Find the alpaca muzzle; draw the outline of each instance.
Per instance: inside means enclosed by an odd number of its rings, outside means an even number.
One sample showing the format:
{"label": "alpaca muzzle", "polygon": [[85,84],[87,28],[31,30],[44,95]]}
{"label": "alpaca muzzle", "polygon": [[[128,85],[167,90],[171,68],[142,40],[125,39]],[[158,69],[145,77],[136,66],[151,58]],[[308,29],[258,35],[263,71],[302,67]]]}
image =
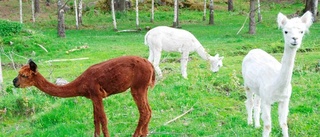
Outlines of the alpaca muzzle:
{"label": "alpaca muzzle", "polygon": [[19,86],[19,84],[17,84],[18,80],[17,76],[16,78],[13,79],[13,84],[17,89]]}

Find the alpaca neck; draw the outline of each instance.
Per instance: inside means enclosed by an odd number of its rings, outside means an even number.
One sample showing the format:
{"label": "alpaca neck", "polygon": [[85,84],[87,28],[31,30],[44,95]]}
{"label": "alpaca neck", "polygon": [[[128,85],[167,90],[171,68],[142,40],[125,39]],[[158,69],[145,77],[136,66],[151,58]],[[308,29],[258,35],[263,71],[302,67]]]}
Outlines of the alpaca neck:
{"label": "alpaca neck", "polygon": [[205,60],[208,60],[210,56],[205,50],[205,49],[201,46],[197,48],[196,51],[201,58]]}
{"label": "alpaca neck", "polygon": [[285,91],[281,89],[285,89],[283,88],[285,88],[291,83],[292,75],[294,64],[297,48],[291,48],[287,46],[285,46],[284,53],[281,62],[281,68],[278,76],[275,82],[276,88],[282,90],[280,91]]}
{"label": "alpaca neck", "polygon": [[75,82],[73,82],[66,85],[60,86],[54,85],[56,84],[51,83],[44,78],[39,72],[36,76],[35,81],[36,81],[34,86],[36,87],[42,91],[52,96],[63,97],[72,97],[79,96],[79,93],[77,91],[77,87],[80,85],[71,84]]}

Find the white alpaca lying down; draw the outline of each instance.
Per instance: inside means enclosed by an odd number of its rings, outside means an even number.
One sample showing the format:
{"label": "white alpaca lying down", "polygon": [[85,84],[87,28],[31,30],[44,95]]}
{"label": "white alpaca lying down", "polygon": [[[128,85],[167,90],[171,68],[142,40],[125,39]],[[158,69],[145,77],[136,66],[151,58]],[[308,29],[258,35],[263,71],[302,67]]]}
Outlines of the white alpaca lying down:
{"label": "white alpaca lying down", "polygon": [[261,117],[264,123],[263,130],[263,137],[268,137],[271,131],[271,105],[276,102],[278,102],[279,123],[284,137],[288,137],[289,135],[288,131],[287,118],[289,110],[289,103],[292,90],[291,81],[296,53],[301,44],[304,35],[312,23],[312,15],[310,12],[306,12],[301,18],[297,18],[289,19],[281,13],[278,14],[278,18],[277,20],[279,27],[283,29],[284,43],[284,51],[282,59],[280,64],[274,57],[260,49],[253,49],[244,58],[242,66],[242,73],[244,80],[244,85],[246,92],[247,99],[246,102],[246,107],[248,115],[248,124],[253,124],[252,119],[252,110],[254,106],[254,120],[256,128],[260,127],[260,107],[262,111]]}
{"label": "white alpaca lying down", "polygon": [[219,68],[222,67],[223,63],[222,64],[223,57],[219,57],[219,55],[212,56],[207,53],[201,44],[195,37],[194,35],[189,32],[185,30],[173,28],[165,26],[159,26],[154,28],[147,32],[145,36],[145,45],[149,46],[149,56],[148,61],[152,62],[159,77],[162,77],[162,73],[160,67],[159,69],[159,64],[162,50],[169,52],[178,52],[182,53],[181,62],[181,72],[183,77],[187,79],[187,71],[186,73],[187,67],[188,57],[190,53],[195,51],[200,55],[202,59],[207,60],[209,60],[210,64],[210,67],[211,71],[215,72],[219,71]]}

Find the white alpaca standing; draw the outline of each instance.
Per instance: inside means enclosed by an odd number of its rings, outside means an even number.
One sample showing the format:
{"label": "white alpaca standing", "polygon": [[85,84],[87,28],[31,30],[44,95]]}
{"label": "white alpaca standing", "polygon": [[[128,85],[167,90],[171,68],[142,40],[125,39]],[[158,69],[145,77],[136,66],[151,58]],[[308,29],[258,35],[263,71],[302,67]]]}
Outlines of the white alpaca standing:
{"label": "white alpaca standing", "polygon": [[199,54],[201,58],[205,60],[209,60],[210,64],[210,68],[212,72],[217,72],[222,65],[222,61],[223,57],[219,57],[219,55],[212,56],[208,54],[200,43],[195,37],[194,35],[189,32],[185,30],[173,28],[165,26],[159,26],[150,30],[145,36],[145,45],[149,46],[149,55],[148,59],[151,63],[152,62],[159,77],[162,77],[162,73],[160,68],[159,65],[162,50],[170,52],[178,52],[182,53],[181,62],[181,72],[183,77],[187,79],[187,66],[188,58],[190,53],[195,51]]}
{"label": "white alpaca standing", "polygon": [[288,137],[289,135],[288,131],[287,118],[289,110],[289,103],[292,90],[291,82],[294,63],[296,53],[301,44],[303,36],[308,29],[312,23],[312,15],[310,12],[306,12],[301,18],[297,17],[295,18],[289,19],[281,13],[278,14],[277,20],[279,27],[283,29],[284,43],[284,51],[282,59],[281,64],[273,57],[271,55],[260,49],[254,49],[249,52],[245,57],[243,61],[242,68],[242,72],[244,80],[244,85],[246,92],[247,99],[246,102],[246,107],[248,115],[248,125],[253,124],[252,119],[252,110],[254,106],[254,114],[255,126],[256,128],[260,127],[260,108],[262,112],[261,117],[264,123],[263,136],[268,137],[271,131],[271,105],[276,102],[278,102],[279,124],[282,129],[282,133],[284,137]]}

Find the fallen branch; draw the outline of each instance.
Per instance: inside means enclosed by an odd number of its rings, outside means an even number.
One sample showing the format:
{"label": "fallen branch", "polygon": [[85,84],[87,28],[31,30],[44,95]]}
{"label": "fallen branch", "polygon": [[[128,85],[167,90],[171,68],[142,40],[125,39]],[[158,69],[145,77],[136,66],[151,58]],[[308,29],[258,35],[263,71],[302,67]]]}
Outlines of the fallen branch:
{"label": "fallen branch", "polygon": [[44,50],[44,51],[48,52],[46,48],[39,44],[36,44]]}
{"label": "fallen branch", "polygon": [[195,109],[193,108],[192,106],[189,110],[180,115],[169,121],[164,124],[165,125],[167,125],[172,122],[180,118],[193,110]]}
{"label": "fallen branch", "polygon": [[44,61],[47,63],[55,62],[59,62],[72,61],[83,60],[90,59],[86,57],[85,58],[81,58],[71,59],[59,59]]}
{"label": "fallen branch", "polygon": [[67,53],[67,54],[72,52],[80,50],[89,48],[89,46],[85,45],[83,46],[77,47],[73,49],[71,49],[65,52]]}
{"label": "fallen branch", "polygon": [[248,15],[245,20],[242,26],[237,33],[237,35],[240,33],[244,26],[247,20],[248,20],[249,14]]}
{"label": "fallen branch", "polygon": [[118,30],[120,31],[116,31],[119,32],[140,32],[142,30]]}

